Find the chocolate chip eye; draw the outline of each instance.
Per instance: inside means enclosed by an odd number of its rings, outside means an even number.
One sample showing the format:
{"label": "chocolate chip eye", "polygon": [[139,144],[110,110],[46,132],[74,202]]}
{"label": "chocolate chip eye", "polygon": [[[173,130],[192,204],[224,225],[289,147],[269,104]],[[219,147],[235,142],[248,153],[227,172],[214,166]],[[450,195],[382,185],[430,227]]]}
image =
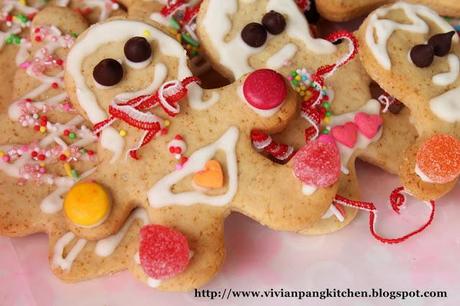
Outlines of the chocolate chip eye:
{"label": "chocolate chip eye", "polygon": [[412,48],[410,52],[410,57],[412,61],[416,66],[420,68],[424,68],[430,66],[432,63],[434,59],[434,50],[432,46],[431,45],[421,44],[422,45],[417,45]]}
{"label": "chocolate chip eye", "polygon": [[143,62],[149,59],[152,55],[152,51],[150,43],[143,37],[133,37],[126,42],[124,48],[124,53],[127,59],[132,62],[136,63]]}
{"label": "chocolate chip eye", "polygon": [[262,21],[262,23],[268,32],[274,35],[280,34],[281,33],[285,30],[286,26],[286,21],[283,15],[277,12],[272,10],[264,15]]}
{"label": "chocolate chip eye", "polygon": [[447,55],[450,51],[452,44],[452,39],[455,34],[455,31],[450,31],[452,32],[437,34],[433,36],[428,40],[428,44],[432,46],[434,50],[434,54],[437,56],[442,57]]}
{"label": "chocolate chip eye", "polygon": [[95,67],[93,71],[93,77],[96,82],[101,85],[106,86],[111,86],[115,85],[121,81],[123,77],[123,68],[121,64],[116,60],[111,58],[107,58],[99,62]]}
{"label": "chocolate chip eye", "polygon": [[241,36],[244,42],[250,46],[255,48],[260,47],[266,42],[267,38],[267,32],[263,25],[256,23],[253,22],[246,25],[243,29],[241,33]]}

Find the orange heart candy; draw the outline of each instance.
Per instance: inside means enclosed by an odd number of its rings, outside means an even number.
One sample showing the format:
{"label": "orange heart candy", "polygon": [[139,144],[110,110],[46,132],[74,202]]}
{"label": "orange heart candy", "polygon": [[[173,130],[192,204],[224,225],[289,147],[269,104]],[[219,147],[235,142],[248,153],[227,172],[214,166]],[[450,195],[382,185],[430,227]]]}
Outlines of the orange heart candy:
{"label": "orange heart candy", "polygon": [[208,189],[215,189],[223,187],[224,183],[224,178],[222,169],[221,165],[218,161],[214,160],[209,160],[205,165],[205,169],[196,173],[193,178],[193,182],[198,186]]}

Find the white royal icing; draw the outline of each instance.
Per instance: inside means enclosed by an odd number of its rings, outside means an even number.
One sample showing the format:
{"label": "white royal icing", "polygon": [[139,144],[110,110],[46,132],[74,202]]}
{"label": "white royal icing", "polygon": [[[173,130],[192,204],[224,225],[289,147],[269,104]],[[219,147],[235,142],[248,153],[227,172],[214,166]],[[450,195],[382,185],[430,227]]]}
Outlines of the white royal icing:
{"label": "white royal icing", "polygon": [[[371,139],[368,138],[359,132],[358,133],[356,144],[352,149],[338,142],[336,142],[338,148],[340,153],[342,166],[342,172],[348,175],[349,171],[347,165],[351,157],[357,149],[363,149],[367,148],[370,144],[378,140],[382,135],[382,129],[380,129],[378,133]],[[353,122],[354,118],[357,113],[362,112],[369,114],[378,115],[380,112],[380,104],[377,100],[371,99],[373,100],[368,101],[365,105],[355,112],[347,113],[341,115],[333,116],[331,123],[331,127],[342,125],[348,122]]]}
{"label": "white royal icing", "polygon": [[167,75],[168,71],[166,65],[162,63],[157,63],[154,68],[154,78],[151,84],[146,88],[140,91],[124,93],[118,94],[115,98],[116,101],[123,101],[131,99],[136,97],[145,95],[149,95],[155,92],[165,82]]}
{"label": "white royal icing", "polygon": [[293,58],[296,53],[298,49],[296,45],[291,43],[289,43],[268,59],[266,64],[267,68],[273,69],[276,70],[282,67],[292,58]]}
{"label": "white royal icing", "polygon": [[345,219],[341,212],[340,212],[334,204],[331,204],[329,208],[325,214],[323,215],[321,219],[328,219],[334,216],[336,217],[339,222],[344,222]]}
{"label": "white royal icing", "polygon": [[[187,65],[187,56],[185,51],[181,45],[175,40],[154,27],[143,22],[124,20],[115,20],[108,22],[94,25],[88,30],[80,41],[73,47],[69,53],[66,68],[67,72],[75,82],[77,98],[80,105],[87,114],[91,122],[96,123],[104,120],[108,117],[106,111],[100,107],[95,95],[86,84],[86,80],[82,73],[82,67],[84,59],[93,53],[104,44],[116,41],[127,40],[135,36],[142,36],[146,33],[158,42],[157,46],[162,54],[169,56],[178,58],[178,78],[183,79],[192,75]],[[121,156],[124,146],[124,142],[122,138],[114,129],[109,127],[104,130],[101,135],[101,144],[115,155],[112,161],[114,161]],[[192,84],[188,86],[189,92],[188,99],[191,107],[200,110],[205,109],[213,105],[218,100],[219,96],[215,91],[212,97],[206,102],[202,101],[202,89],[196,84]]]}
{"label": "white royal icing", "polygon": [[145,210],[141,208],[138,208],[132,213],[126,221],[122,228],[117,233],[106,238],[98,241],[95,248],[95,252],[98,256],[102,257],[106,257],[111,255],[115,250],[126,235],[129,229],[135,220],[140,220],[142,223],[144,225],[149,223],[149,219],[147,214]]}
{"label": "white royal icing", "polygon": [[459,75],[460,69],[460,61],[457,55],[453,54],[449,54],[447,59],[449,66],[449,70],[448,72],[440,73],[436,75],[433,76],[432,81],[435,85],[442,86],[447,86],[455,82],[457,79]]}
{"label": "white royal icing", "polygon": [[150,56],[147,60],[140,62],[133,62],[128,59],[125,59],[126,62],[128,66],[134,69],[143,69],[150,65],[150,64],[152,61],[152,56]]}
{"label": "white royal icing", "polygon": [[[132,213],[123,226],[117,233],[104,239],[97,241],[96,246],[94,250],[95,254],[101,257],[107,257],[113,254],[113,253],[126,235],[134,220],[139,219],[145,224],[149,223],[149,219],[146,211],[142,208],[138,208],[132,212]],[[54,247],[54,251],[52,261],[52,265],[67,271],[70,270],[74,262],[87,243],[88,241],[84,239],[79,239],[65,258],[63,256],[64,248],[76,238],[77,238],[75,234],[71,232],[68,232],[58,239]],[[134,257],[135,262],[139,256],[137,252]]]}
{"label": "white royal icing", "polygon": [[[181,205],[188,206],[196,204],[206,204],[216,206],[223,206],[228,204],[236,194],[238,182],[238,169],[236,153],[236,147],[239,135],[239,130],[235,127],[230,127],[217,141],[209,145],[198,150],[192,154],[182,169],[173,172],[159,180],[148,193],[148,199],[151,206],[157,208],[169,205]],[[187,176],[202,170],[207,162],[212,159],[218,150],[222,150],[226,155],[226,161],[228,172],[228,190],[224,195],[211,196],[199,191],[193,191],[178,193],[172,193],[171,187]]]}
{"label": "white royal icing", "polygon": [[[230,70],[236,79],[255,69],[249,65],[248,61],[249,57],[263,50],[264,46],[257,48],[250,47],[242,39],[239,33],[230,41],[225,40],[232,27],[230,16],[238,13],[238,0],[210,0],[205,14],[202,21],[202,26],[218,55],[220,63]],[[335,52],[335,46],[326,40],[313,38],[310,33],[309,26],[305,18],[297,7],[294,1],[289,1],[269,0],[266,7],[267,11],[274,10],[287,16],[286,20],[287,24],[285,31],[290,38],[295,39],[305,47],[313,52],[320,54],[329,54]],[[284,63],[295,55],[292,51],[292,46],[290,52],[283,51],[276,60],[278,63],[282,54]]]}
{"label": "white royal icing", "polygon": [[417,163],[415,166],[415,173],[419,176],[422,181],[429,183],[434,183],[419,167]]}
{"label": "white royal icing", "polygon": [[302,187],[302,193],[305,195],[309,196],[313,194],[317,191],[318,187],[311,185],[303,184]]}
{"label": "white royal icing", "polygon": [[451,90],[441,95],[430,100],[430,108],[433,113],[438,117],[443,120],[450,123],[454,123],[460,121],[460,87]]}
{"label": "white royal icing", "polygon": [[72,248],[65,258],[63,256],[64,248],[76,238],[75,234],[71,232],[68,232],[58,239],[54,247],[54,252],[52,260],[52,264],[54,267],[58,267],[66,271],[70,270],[75,260],[87,243],[87,239],[79,239],[76,243]]}
{"label": "white royal icing", "polygon": [[[421,17],[425,18],[433,22],[444,32],[455,31],[450,24],[435,12],[426,6],[409,4],[404,2],[399,2],[389,7],[383,7],[376,10],[370,15],[368,25],[366,31],[366,42],[374,56],[381,66],[387,70],[390,70],[392,65],[388,52],[387,47],[388,40],[395,30],[400,30],[416,33],[425,34],[429,32],[429,26]],[[403,10],[405,14],[410,21],[410,23],[400,23],[387,19],[379,19],[385,17],[390,11],[398,9]],[[458,35],[456,34],[453,39],[456,43],[458,40]]]}

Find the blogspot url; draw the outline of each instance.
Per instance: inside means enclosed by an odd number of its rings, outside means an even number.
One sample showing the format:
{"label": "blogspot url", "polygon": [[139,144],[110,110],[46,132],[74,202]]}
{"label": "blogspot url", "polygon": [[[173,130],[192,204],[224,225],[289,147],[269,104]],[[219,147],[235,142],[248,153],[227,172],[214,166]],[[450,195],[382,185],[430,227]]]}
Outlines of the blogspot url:
{"label": "blogspot url", "polygon": [[447,291],[437,290],[387,290],[380,288],[374,288],[367,290],[337,289],[311,290],[293,290],[281,289],[253,290],[238,290],[231,288],[224,288],[220,290],[198,289],[194,289],[194,297],[198,299],[207,299],[212,300],[219,299],[223,300],[240,299],[295,299],[299,300],[314,299],[324,300],[329,299],[340,299],[361,298],[365,299],[372,298],[377,298],[393,300],[420,299],[433,299],[448,298]]}

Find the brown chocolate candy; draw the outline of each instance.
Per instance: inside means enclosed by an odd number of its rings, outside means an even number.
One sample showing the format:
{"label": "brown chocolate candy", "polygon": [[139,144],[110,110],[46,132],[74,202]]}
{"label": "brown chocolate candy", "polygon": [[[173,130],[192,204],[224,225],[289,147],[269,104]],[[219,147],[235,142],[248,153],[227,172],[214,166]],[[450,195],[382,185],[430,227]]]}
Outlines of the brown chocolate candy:
{"label": "brown chocolate candy", "polygon": [[116,60],[111,58],[107,58],[99,62],[94,68],[93,73],[93,77],[96,82],[101,85],[106,86],[111,86],[115,85],[121,81],[123,77],[123,68],[121,64]]}
{"label": "brown chocolate candy", "polygon": [[281,14],[277,12],[272,10],[264,15],[262,21],[263,26],[265,27],[268,32],[274,35],[277,35],[281,33],[285,30],[286,26],[286,22],[285,17]]}
{"label": "brown chocolate candy", "polygon": [[261,47],[266,42],[267,38],[267,32],[263,25],[258,23],[253,22],[246,25],[243,29],[241,33],[241,36],[244,42],[250,46],[256,48]]}
{"label": "brown chocolate candy", "polygon": [[136,63],[143,62],[149,59],[152,55],[152,51],[150,43],[143,37],[133,37],[126,42],[124,46],[124,53],[127,59],[131,61]]}
{"label": "brown chocolate candy", "polygon": [[428,44],[432,46],[434,50],[434,54],[437,56],[442,57],[447,55],[450,51],[452,44],[452,39],[455,34],[455,31],[451,31],[446,33],[437,34],[433,36],[428,40]]}
{"label": "brown chocolate candy", "polygon": [[430,45],[425,44],[421,44],[413,47],[410,52],[410,56],[412,61],[416,66],[420,68],[424,68],[430,66],[432,63],[434,59],[434,48]]}

